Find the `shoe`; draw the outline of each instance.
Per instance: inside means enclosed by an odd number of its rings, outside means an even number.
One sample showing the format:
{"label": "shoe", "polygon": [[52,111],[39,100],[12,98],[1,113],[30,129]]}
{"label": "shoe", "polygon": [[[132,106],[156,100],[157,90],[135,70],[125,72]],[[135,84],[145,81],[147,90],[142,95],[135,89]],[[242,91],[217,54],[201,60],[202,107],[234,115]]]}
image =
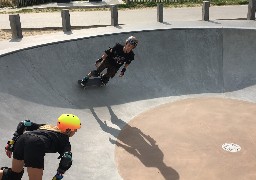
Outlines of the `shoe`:
{"label": "shoe", "polygon": [[91,73],[92,76],[95,77],[99,77],[100,75],[100,74],[97,70],[93,70]]}
{"label": "shoe", "polygon": [[104,77],[104,74],[102,74],[100,76],[101,78],[101,82],[103,86],[106,86],[109,80],[109,78]]}
{"label": "shoe", "polygon": [[81,80],[81,84],[80,82],[81,86],[83,86],[84,87],[88,81],[89,77],[87,76],[86,76]]}

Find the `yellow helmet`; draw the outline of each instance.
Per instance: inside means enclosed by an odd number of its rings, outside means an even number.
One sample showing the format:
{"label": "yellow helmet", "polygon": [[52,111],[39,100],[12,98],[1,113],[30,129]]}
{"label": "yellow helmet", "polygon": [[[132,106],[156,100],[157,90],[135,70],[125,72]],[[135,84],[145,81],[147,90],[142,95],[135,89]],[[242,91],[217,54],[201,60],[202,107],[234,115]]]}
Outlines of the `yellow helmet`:
{"label": "yellow helmet", "polygon": [[69,129],[72,131],[74,131],[81,128],[81,124],[80,120],[76,115],[70,114],[63,114],[58,118],[57,127],[62,131],[60,132],[64,132]]}

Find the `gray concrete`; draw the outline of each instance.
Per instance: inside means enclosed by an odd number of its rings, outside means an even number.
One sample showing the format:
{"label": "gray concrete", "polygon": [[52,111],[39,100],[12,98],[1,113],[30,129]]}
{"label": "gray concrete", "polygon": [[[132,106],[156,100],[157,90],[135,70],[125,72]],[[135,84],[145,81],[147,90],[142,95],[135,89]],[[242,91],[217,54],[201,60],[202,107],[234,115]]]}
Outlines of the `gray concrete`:
{"label": "gray concrete", "polygon": [[[117,171],[114,159],[114,145],[109,142],[109,138],[114,138],[118,135],[119,129],[113,125],[113,131],[107,134],[98,122],[106,120],[111,127],[110,118],[114,114],[116,118],[121,119],[127,122],[140,113],[164,103],[195,96],[219,96],[256,102],[255,91],[256,93],[255,50],[251,47],[256,47],[256,33],[255,28],[222,28],[215,24],[211,27],[185,28],[169,28],[159,25],[157,30],[153,30],[136,31],[128,28],[117,33],[112,34],[114,30],[108,34],[104,33],[90,34],[83,38],[77,38],[56,43],[47,43],[43,45],[12,52],[2,53],[0,59],[0,113],[2,117],[0,131],[1,139],[0,146],[4,147],[5,143],[11,136],[19,121],[28,118],[36,122],[55,123],[55,119],[62,113],[75,113],[81,118],[83,127],[72,140],[74,160],[71,170],[67,172],[65,179],[121,179]],[[100,57],[103,51],[115,42],[122,43],[129,35],[135,35],[140,41],[138,47],[135,51],[136,59],[131,65],[123,78],[116,77],[110,81],[107,87],[101,88],[95,88],[84,90],[77,86],[77,80],[94,68],[93,64],[96,59]],[[58,164],[57,155],[46,155],[44,179],[50,179],[54,174]],[[3,153],[0,159],[2,165],[10,165],[10,161]]]}
{"label": "gray concrete", "polygon": [[[84,27],[85,28],[96,26],[111,26],[111,13],[109,9],[105,11],[97,11],[75,12],[70,12],[70,17],[72,26]],[[62,22],[60,12],[55,12],[53,13],[30,13],[20,14],[22,28],[37,28],[58,27],[62,28]],[[147,9],[123,10],[118,10],[119,25],[132,25],[151,24],[157,17],[157,8],[149,8]],[[243,5],[241,6],[219,6],[221,7],[211,6],[210,9],[211,13],[210,18],[212,21],[217,20],[247,20],[248,5]],[[181,21],[202,21],[202,7],[191,7],[189,8],[164,8],[163,11],[164,11],[163,16],[164,22]],[[10,29],[9,18],[9,14],[0,14],[0,29]]]}
{"label": "gray concrete", "polygon": [[[36,122],[55,123],[55,119],[62,113],[74,113],[81,118],[83,127],[72,140],[74,159],[73,165],[63,178],[72,180],[97,179],[122,179],[117,171],[114,156],[114,145],[109,142],[109,138],[115,139],[121,129],[110,122],[111,117],[128,122],[133,118],[143,112],[161,104],[191,97],[206,96],[233,98],[256,103],[256,77],[255,68],[256,26],[255,21],[241,21],[240,18],[246,18],[247,6],[233,6],[229,7],[211,7],[211,21],[201,21],[202,8],[170,9],[164,12],[164,23],[151,22],[156,18],[156,9],[138,10],[124,11],[119,11],[119,26],[115,27],[110,26],[80,30],[74,30],[69,34],[60,33],[31,37],[25,37],[20,41],[0,41],[0,109],[1,121],[0,132],[1,138],[0,147],[4,147],[15,129],[18,122],[26,118],[30,119]],[[138,36],[139,44],[135,51],[136,59],[130,66],[123,78],[116,77],[112,79],[107,87],[83,90],[77,86],[76,81],[93,68],[95,60],[100,57],[103,51],[116,42],[123,43],[126,37],[133,35]],[[27,27],[61,27],[60,13],[21,14],[22,26]],[[76,17],[87,18],[88,22],[82,22],[82,25],[109,24],[109,12],[84,12],[71,14],[71,23],[80,25]],[[44,179],[48,180],[54,175],[58,165],[57,154],[52,154],[45,157],[45,164]],[[1,165],[10,166],[11,161],[2,152],[0,159]],[[111,132],[106,133],[100,123],[105,121],[113,128]],[[1,28],[9,26],[2,17],[9,15],[0,15]],[[40,20],[40,24],[32,23],[36,20]],[[25,172],[24,180],[28,179]],[[222,19],[237,19],[228,21]]]}

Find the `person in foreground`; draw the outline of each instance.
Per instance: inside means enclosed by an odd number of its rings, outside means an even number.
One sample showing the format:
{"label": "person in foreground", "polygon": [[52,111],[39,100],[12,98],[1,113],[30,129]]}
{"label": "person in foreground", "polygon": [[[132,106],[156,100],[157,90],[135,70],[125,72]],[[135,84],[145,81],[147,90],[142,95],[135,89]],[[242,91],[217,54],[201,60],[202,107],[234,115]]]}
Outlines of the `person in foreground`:
{"label": "person in foreground", "polygon": [[8,141],[5,148],[6,154],[10,159],[13,152],[12,167],[10,168],[6,167],[2,167],[0,171],[0,180],[21,180],[24,172],[24,166],[27,167],[28,177],[29,175],[29,180],[42,180],[44,165],[44,159],[45,153],[54,153],[58,152],[60,155],[59,157],[60,161],[58,169],[56,174],[53,178],[53,180],[59,180],[63,178],[63,174],[71,167],[72,163],[72,158],[71,145],[69,141],[69,137],[71,137],[81,128],[81,124],[80,119],[76,116],[72,114],[62,114],[57,121],[57,126],[46,124],[40,124],[34,123],[29,120],[24,120],[19,123],[15,132],[13,136],[12,140]]}
{"label": "person in foreground", "polygon": [[125,45],[122,45],[118,43],[112,48],[107,49],[100,59],[97,60],[95,64],[97,68],[97,69],[92,71],[86,76],[82,79],[81,84],[82,86],[86,86],[86,84],[91,76],[96,77],[100,76],[102,71],[107,68],[107,72],[101,76],[101,80],[104,85],[106,85],[111,77],[112,79],[123,64],[124,65],[119,76],[120,77],[122,77],[127,69],[129,65],[134,59],[135,53],[134,55],[133,49],[137,47],[138,41],[135,36],[131,36],[126,39]]}

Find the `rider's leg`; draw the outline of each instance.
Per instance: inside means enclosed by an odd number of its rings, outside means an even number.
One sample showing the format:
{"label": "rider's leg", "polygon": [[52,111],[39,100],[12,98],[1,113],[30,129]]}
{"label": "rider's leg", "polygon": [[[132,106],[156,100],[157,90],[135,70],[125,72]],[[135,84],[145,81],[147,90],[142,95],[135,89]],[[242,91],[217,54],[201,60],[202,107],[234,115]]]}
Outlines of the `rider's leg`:
{"label": "rider's leg", "polygon": [[98,77],[103,70],[109,67],[109,60],[108,59],[104,59],[106,60],[102,61],[102,63],[98,66],[96,70],[91,71],[87,76],[89,77],[94,76],[94,77]]}
{"label": "rider's leg", "polygon": [[29,180],[42,180],[44,165],[45,150],[45,146],[44,142],[40,139],[40,137],[32,135],[28,135],[27,140],[28,138],[25,149],[24,158],[25,166],[27,167],[28,177],[29,175]]}
{"label": "rider's leg", "polygon": [[[44,166],[45,146],[44,142],[42,141],[40,137],[32,134],[26,133],[19,138],[19,139],[16,143],[16,144],[13,155],[15,159],[24,159],[24,163],[27,168],[29,179],[30,180],[42,180],[43,170]],[[17,165],[12,167],[16,169],[20,168],[21,164],[18,164],[19,161],[15,160],[13,160],[17,163],[13,163],[13,164]],[[23,145],[26,144],[26,146]]]}
{"label": "rider's leg", "polygon": [[0,170],[0,180],[2,180],[3,172],[3,170]]}
{"label": "rider's leg", "polygon": [[43,169],[28,167],[27,166],[28,177],[29,175],[29,180],[42,180],[43,173]]}
{"label": "rider's leg", "polygon": [[107,73],[105,74],[101,77],[102,81],[103,84],[106,85],[108,83],[109,79],[114,77],[119,68],[114,66],[111,66],[107,68]]}
{"label": "rider's leg", "polygon": [[1,168],[4,169],[0,171],[0,180],[21,180],[22,177],[24,172],[23,168],[24,164],[24,161],[22,160],[13,159],[12,164],[12,168]]}
{"label": "rider's leg", "polygon": [[[24,140],[23,136],[20,136],[20,137],[15,144],[15,149],[13,153],[12,166],[11,168],[6,167],[0,168],[4,171],[0,171],[0,180],[4,180],[13,179],[18,180],[22,178],[24,170],[23,169],[24,163],[23,158],[23,154]],[[17,152],[18,150],[18,154]]]}
{"label": "rider's leg", "polygon": [[23,171],[24,163],[24,161],[22,160],[18,160],[14,158],[13,157],[12,164],[12,171],[18,173],[22,171]]}
{"label": "rider's leg", "polygon": [[104,74],[104,76],[103,74],[101,78],[102,84],[106,85],[108,82],[110,78],[111,77],[109,77]]}
{"label": "rider's leg", "polygon": [[83,78],[81,84],[82,86],[86,86],[85,85],[88,81],[89,78],[93,76],[94,77],[98,77],[103,70],[109,66],[109,63],[107,59],[103,61],[102,62],[99,66],[98,66],[96,70],[91,71],[88,75]]}

